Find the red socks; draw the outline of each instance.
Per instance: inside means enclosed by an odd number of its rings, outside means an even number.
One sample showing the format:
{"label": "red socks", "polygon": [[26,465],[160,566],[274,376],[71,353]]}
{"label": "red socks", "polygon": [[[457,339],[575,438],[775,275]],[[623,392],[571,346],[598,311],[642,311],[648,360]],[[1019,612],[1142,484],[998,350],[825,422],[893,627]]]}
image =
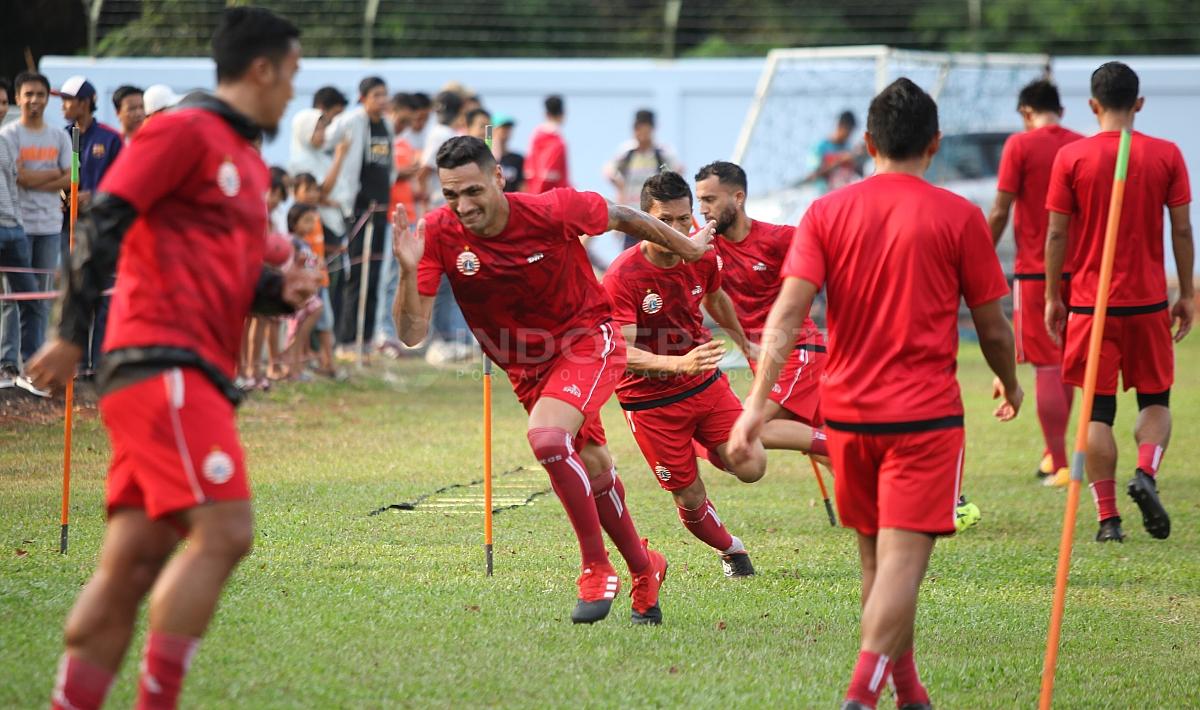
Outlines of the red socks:
{"label": "red socks", "polygon": [[909,704],[923,705],[931,703],[927,691],[920,681],[918,671],[915,663],[913,649],[909,647],[894,663],[892,669],[892,678],[896,696],[896,703],[899,708]]}
{"label": "red socks", "polygon": [[108,670],[64,653],[60,661],[51,704],[52,710],[94,710],[102,706],[115,675]]}
{"label": "red socks", "polygon": [[534,454],[549,474],[553,489],[561,502],[573,527],[579,543],[583,568],[593,564],[609,564],[607,552],[605,548],[596,504],[593,498],[588,475],[582,461],[574,450],[571,433],[563,429],[554,427],[541,427],[528,430],[527,437]]}
{"label": "red socks", "polygon": [[812,430],[812,437],[809,452],[807,452],[811,455],[829,456],[827,440],[827,436],[824,430],[814,427]]}
{"label": "red socks", "polygon": [[863,704],[872,709],[876,708],[880,694],[888,677],[892,673],[891,660],[888,656],[863,650],[860,652],[846,696],[846,700],[852,700]]}
{"label": "red socks", "polygon": [[1155,444],[1140,444],[1138,447],[1138,460],[1137,467],[1152,477],[1156,477],[1158,469],[1160,465],[1164,451],[1163,447]]}
{"label": "red socks", "polygon": [[625,505],[625,489],[614,467],[610,471],[610,478],[608,483],[593,490],[593,496],[599,520],[602,527],[616,546],[633,574],[644,571],[650,560]]}
{"label": "red socks", "polygon": [[175,710],[182,684],[200,640],[196,638],[151,631],[147,639],[145,654],[142,664],[137,704],[137,710]]}
{"label": "red socks", "polygon": [[1037,411],[1047,450],[1052,458],[1054,472],[1069,465],[1066,448],[1066,437],[1074,388],[1062,382],[1061,366],[1036,366],[1035,371],[1035,380]]}
{"label": "red socks", "polygon": [[723,553],[733,546],[733,540],[731,535],[720,520],[711,501],[706,499],[703,505],[693,511],[677,506],[679,516],[684,526],[697,538],[708,545]]}
{"label": "red socks", "polygon": [[1091,483],[1090,488],[1097,508],[1099,521],[1119,516],[1116,503],[1116,479],[1107,479]]}

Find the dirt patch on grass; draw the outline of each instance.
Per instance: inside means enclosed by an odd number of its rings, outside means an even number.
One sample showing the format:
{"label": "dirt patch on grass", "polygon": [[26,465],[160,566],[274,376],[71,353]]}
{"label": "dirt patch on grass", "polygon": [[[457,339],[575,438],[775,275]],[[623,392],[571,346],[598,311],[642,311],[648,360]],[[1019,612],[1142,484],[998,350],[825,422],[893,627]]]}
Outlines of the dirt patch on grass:
{"label": "dirt patch on grass", "polygon": [[[0,427],[19,423],[46,424],[63,421],[65,400],[62,394],[48,398],[38,397],[18,387],[0,389]],[[97,415],[97,398],[94,386],[86,382],[77,382],[75,386],[73,405],[76,418],[89,418]]]}

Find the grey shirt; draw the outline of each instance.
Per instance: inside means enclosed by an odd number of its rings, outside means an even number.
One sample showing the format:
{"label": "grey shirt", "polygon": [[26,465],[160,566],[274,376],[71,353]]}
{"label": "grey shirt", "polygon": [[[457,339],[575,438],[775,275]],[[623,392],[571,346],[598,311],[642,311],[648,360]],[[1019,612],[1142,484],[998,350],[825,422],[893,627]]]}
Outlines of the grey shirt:
{"label": "grey shirt", "polygon": [[0,135],[0,226],[7,227],[21,226],[21,219],[16,182],[17,168],[17,150],[6,136]]}
{"label": "grey shirt", "polygon": [[[16,147],[18,159],[27,170],[71,169],[71,140],[65,131],[45,124],[41,130],[29,130],[18,121],[5,126],[0,132]],[[18,195],[21,217],[26,233],[32,235],[59,234],[63,224],[62,203],[58,191],[30,190],[18,187]]]}

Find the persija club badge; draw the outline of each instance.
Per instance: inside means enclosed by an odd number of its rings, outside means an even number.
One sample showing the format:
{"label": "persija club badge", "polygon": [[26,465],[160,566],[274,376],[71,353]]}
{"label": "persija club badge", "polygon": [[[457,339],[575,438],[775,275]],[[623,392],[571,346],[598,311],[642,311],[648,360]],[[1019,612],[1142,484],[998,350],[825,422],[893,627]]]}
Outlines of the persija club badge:
{"label": "persija club badge", "polygon": [[480,262],[478,256],[469,250],[465,250],[459,254],[456,260],[456,267],[459,272],[465,276],[472,276],[478,273],[480,269]]}
{"label": "persija club badge", "polygon": [[658,293],[650,292],[643,299],[641,307],[643,311],[648,314],[654,314],[660,311],[663,305],[663,299]]}
{"label": "persija club badge", "polygon": [[216,183],[223,194],[230,198],[234,197],[239,193],[241,184],[239,173],[236,166],[231,159],[226,158],[219,167],[216,176]]}

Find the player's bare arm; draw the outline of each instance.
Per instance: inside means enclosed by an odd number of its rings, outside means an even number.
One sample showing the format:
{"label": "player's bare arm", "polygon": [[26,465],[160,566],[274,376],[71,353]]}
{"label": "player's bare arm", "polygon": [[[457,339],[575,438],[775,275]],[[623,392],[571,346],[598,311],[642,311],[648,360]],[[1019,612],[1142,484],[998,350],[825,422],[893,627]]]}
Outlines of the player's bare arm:
{"label": "player's bare arm", "polygon": [[757,345],[751,342],[746,336],[738,318],[732,301],[722,288],[704,296],[703,305],[706,310],[745,356],[750,360],[757,361],[760,351]]}
{"label": "player's bare arm", "polygon": [[624,324],[622,328],[622,333],[628,345],[626,370],[644,376],[667,375],[694,375],[713,371],[725,354],[725,349],[719,341],[711,340],[694,348],[683,356],[671,356],[655,354],[636,346],[637,328],[636,324]]}
{"label": "player's bare arm", "polygon": [[993,414],[1001,421],[1009,421],[1018,414],[1023,400],[1023,392],[1016,376],[1015,340],[1012,328],[1004,313],[999,299],[972,308],[972,316],[979,340],[980,348],[990,368],[996,376],[993,395],[997,399],[1004,398]]}
{"label": "player's bare arm", "polygon": [[731,431],[728,451],[734,462],[740,462],[752,453],[755,442],[759,441],[764,418],[764,408],[772,387],[777,380],[781,369],[795,344],[799,333],[820,287],[804,279],[789,277],[784,280],[779,296],[772,307],[762,334],[759,365],[750,394],[744,402],[744,410]]}
{"label": "player's bare arm", "polygon": [[988,222],[994,245],[998,245],[1007,226],[1012,205],[1015,200],[1016,195],[1010,192],[998,191],[994,202],[988,217]]}
{"label": "player's bare arm", "polygon": [[1061,344],[1066,323],[1067,312],[1062,297],[1061,283],[1063,266],[1068,245],[1069,236],[1070,216],[1050,210],[1045,255],[1046,292],[1045,299],[1046,304],[1045,319],[1046,328],[1052,340],[1057,344]]}
{"label": "player's bare arm", "polygon": [[1190,221],[1190,203],[1169,208],[1168,212],[1171,224],[1172,248],[1177,268],[1179,288],[1179,296],[1171,311],[1171,316],[1177,326],[1174,338],[1175,342],[1180,342],[1190,331],[1194,319],[1195,303],[1194,277],[1193,273],[1194,257],[1193,231]]}
{"label": "player's bare arm", "polygon": [[409,346],[415,346],[426,338],[430,324],[434,298],[419,294],[417,287],[417,268],[423,254],[425,245],[425,223],[422,219],[414,229],[409,226],[406,210],[400,205],[393,214],[393,252],[400,270],[400,281],[392,308],[392,315],[402,342]]}
{"label": "player's bare arm", "polygon": [[703,257],[704,253],[712,249],[711,243],[715,232],[715,222],[710,222],[692,237],[681,235],[671,227],[639,210],[610,202],[608,208],[608,229],[622,232],[638,239],[651,242],[667,248],[688,262],[693,263]]}

